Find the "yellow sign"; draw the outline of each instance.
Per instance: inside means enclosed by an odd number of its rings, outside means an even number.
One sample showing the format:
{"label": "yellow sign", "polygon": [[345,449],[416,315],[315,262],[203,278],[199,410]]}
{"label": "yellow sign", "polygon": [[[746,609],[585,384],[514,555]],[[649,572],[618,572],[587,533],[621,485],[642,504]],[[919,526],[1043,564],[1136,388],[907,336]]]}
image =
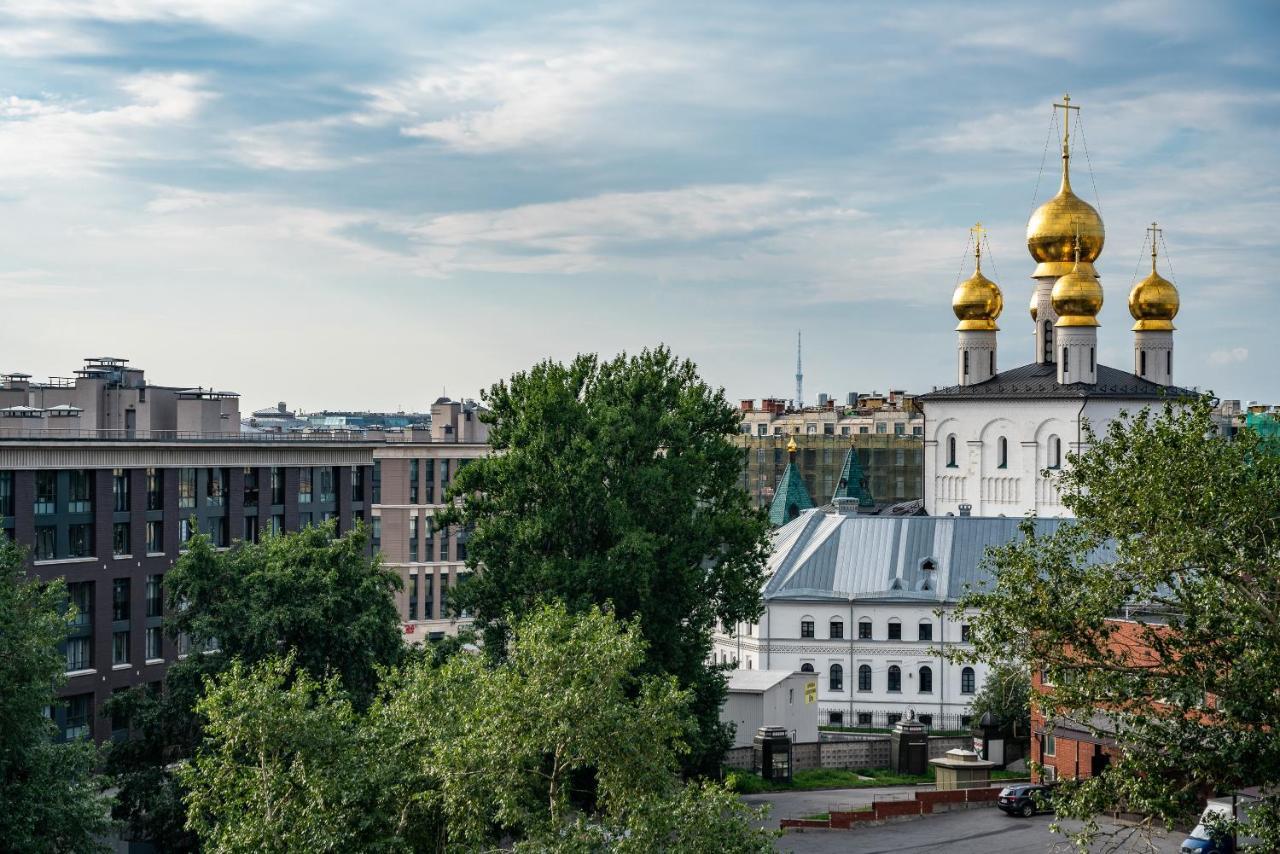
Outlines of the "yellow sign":
{"label": "yellow sign", "polygon": [[808,681],[805,686],[805,701],[807,705],[816,702],[817,694],[817,685],[816,681]]}

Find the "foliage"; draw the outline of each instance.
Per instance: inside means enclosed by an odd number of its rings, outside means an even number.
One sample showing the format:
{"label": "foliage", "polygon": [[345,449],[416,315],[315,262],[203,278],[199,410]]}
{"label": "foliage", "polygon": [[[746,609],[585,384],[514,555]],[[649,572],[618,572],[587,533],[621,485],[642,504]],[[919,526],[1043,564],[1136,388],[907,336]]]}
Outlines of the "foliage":
{"label": "foliage", "polygon": [[772,836],[750,827],[755,816],[720,786],[681,786],[675,774],[686,728],[687,695],[671,677],[638,674],[646,650],[637,629],[595,609],[574,617],[561,605],[549,605],[514,623],[508,657],[494,667],[477,655],[455,654],[438,666],[425,655],[388,674],[383,694],[363,714],[347,700],[337,679],[313,680],[287,660],[267,661],[251,669],[238,664],[214,680],[199,709],[208,719],[204,746],[181,776],[190,789],[191,824],[212,851],[362,850],[483,850],[505,844],[537,851],[766,850]]}
{"label": "foliage", "polygon": [[976,722],[988,711],[1003,725],[1015,724],[1019,733],[1025,737],[1030,730],[1031,681],[1028,665],[1006,660],[993,663],[981,690],[975,695],[970,705],[970,710]]}
{"label": "foliage", "polygon": [[[1090,713],[1101,709],[1116,728],[1125,753],[1101,777],[1063,784],[1056,803],[1061,816],[1088,818],[1083,835],[1097,831],[1091,816],[1117,805],[1167,823],[1192,821],[1205,795],[1252,785],[1276,786],[1280,778],[1280,695],[1276,690],[1276,663],[1280,658],[1280,458],[1249,430],[1230,440],[1215,435],[1209,401],[1203,400],[1114,420],[1102,436],[1086,431],[1087,448],[1061,476],[1063,501],[1079,520],[1040,538],[1025,524],[1025,539],[994,550],[995,582],[991,590],[967,596],[960,606],[979,610],[972,623],[976,655],[999,661],[1013,650],[1042,666],[1052,689],[1041,701],[1049,715],[1065,715],[1098,731],[1107,728]],[[1256,815],[1269,822],[1280,805],[1273,797]],[[1264,844],[1280,848],[1280,836],[1267,836]]]}
{"label": "foliage", "polygon": [[490,409],[492,455],[460,470],[449,494],[460,502],[438,517],[441,523],[470,527],[468,563],[484,570],[450,599],[455,607],[469,609],[484,632],[486,650],[501,656],[509,615],[519,619],[547,596],[564,600],[573,613],[608,604],[624,621],[638,616],[648,644],[646,672],[672,674],[693,694],[692,709],[698,723],[685,769],[713,773],[730,740],[718,717],[725,694],[723,675],[708,663],[715,621],[753,620],[759,615],[768,526],[740,486],[740,451],[730,442],[740,418],[723,396],[698,379],[695,366],[659,348],[605,362],[583,354],[568,365],[547,361],[494,386],[483,396]]}
{"label": "foliage", "polygon": [[61,580],[44,585],[25,578],[25,552],[6,538],[0,536],[0,846],[7,850],[37,852],[74,852],[106,850],[98,840],[110,830],[108,799],[100,793],[100,781],[93,771],[98,755],[91,741],[55,742],[56,729],[43,710],[55,703],[55,689],[64,679],[65,662],[57,647],[67,637],[68,623],[75,613],[66,607],[66,590]]}
{"label": "foliage", "polygon": [[203,736],[203,720],[196,710],[207,678],[225,671],[233,657],[248,666],[292,651],[291,666],[320,680],[334,675],[356,708],[365,708],[376,694],[380,668],[398,663],[404,651],[392,595],[398,581],[369,551],[362,526],[337,539],[328,524],[220,551],[213,548],[207,537],[196,535],[165,578],[166,630],[174,638],[185,635],[194,651],[216,646],[217,650],[190,655],[170,665],[162,694],[139,688],[109,700],[108,711],[129,721],[135,737],[110,747],[106,767],[119,790],[116,815],[129,821],[133,835],[168,851],[191,850],[197,841],[185,825],[184,787],[172,772],[172,766],[193,756]]}

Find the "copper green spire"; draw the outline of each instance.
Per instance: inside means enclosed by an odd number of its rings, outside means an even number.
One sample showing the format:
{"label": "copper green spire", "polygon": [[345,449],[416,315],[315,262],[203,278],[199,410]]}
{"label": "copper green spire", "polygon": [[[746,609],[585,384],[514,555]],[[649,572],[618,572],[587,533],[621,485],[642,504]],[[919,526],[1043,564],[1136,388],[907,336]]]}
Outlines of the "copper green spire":
{"label": "copper green spire", "polygon": [[864,475],[856,449],[851,447],[846,457],[836,489],[831,499],[832,503],[838,505],[843,502],[856,502],[858,507],[863,508],[875,507],[874,499],[866,485]]}
{"label": "copper green spire", "polygon": [[798,517],[801,511],[813,508],[815,505],[803,481],[795,462],[796,445],[793,437],[788,446],[790,460],[780,479],[769,510],[769,520],[772,525],[779,527]]}

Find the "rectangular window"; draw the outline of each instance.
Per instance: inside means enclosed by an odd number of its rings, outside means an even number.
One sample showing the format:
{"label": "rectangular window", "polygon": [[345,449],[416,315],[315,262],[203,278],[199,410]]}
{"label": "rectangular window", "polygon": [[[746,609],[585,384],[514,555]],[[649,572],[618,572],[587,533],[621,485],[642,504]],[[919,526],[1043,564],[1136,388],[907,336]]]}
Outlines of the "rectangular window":
{"label": "rectangular window", "polygon": [[423,503],[428,504],[435,504],[435,463],[434,459],[428,459],[423,461]]}
{"label": "rectangular window", "polygon": [[67,698],[67,704],[65,714],[65,723],[62,734],[65,740],[71,740],[81,738],[87,738],[90,734],[90,723],[92,715],[93,694],[81,694]]}
{"label": "rectangular window", "polygon": [[336,499],[336,480],[334,468],[326,466],[319,470],[319,501],[323,503],[333,503]]}
{"label": "rectangular window", "polygon": [[419,591],[419,575],[415,573],[410,575],[409,582],[408,620],[413,621],[418,621]]}
{"label": "rectangular window", "polygon": [[447,530],[441,531],[440,542],[440,561],[450,561],[450,547],[449,534]]}
{"label": "rectangular window", "polygon": [[65,668],[66,672],[71,672],[92,669],[91,650],[91,638],[82,636],[69,638],[66,642],[66,663]]}
{"label": "rectangular window", "polygon": [[420,469],[419,460],[415,459],[410,459],[409,464],[408,482],[409,490],[409,495],[408,500],[410,504],[417,504],[419,496],[419,477]]}
{"label": "rectangular window", "polygon": [[814,621],[802,621],[800,625],[800,636],[803,638],[814,638]]}
{"label": "rectangular window", "polygon": [[271,503],[274,505],[283,505],[285,502],[285,474],[283,468],[279,467],[272,467],[270,475],[271,484]]}
{"label": "rectangular window", "polygon": [[163,574],[153,574],[146,577],[146,616],[150,618],[157,618],[163,616]]}
{"label": "rectangular window", "polygon": [[364,468],[360,466],[350,466],[351,499],[352,503],[360,503],[364,501]]}
{"label": "rectangular window", "polygon": [[163,521],[157,520],[146,522],[147,550],[148,554],[159,554],[163,553],[164,549]]}
{"label": "rectangular window", "polygon": [[440,578],[440,617],[444,619],[447,615],[447,603],[450,574],[446,571],[441,573]]}
{"label": "rectangular window", "polygon": [[434,576],[429,574],[424,577],[423,620],[429,620],[434,619]]}
{"label": "rectangular window", "polygon": [[877,434],[885,434],[887,431],[887,424],[884,422],[879,422],[875,424]]}
{"label": "rectangular window", "polygon": [[896,622],[890,622],[888,626],[888,638],[891,640],[901,640],[901,624]]}
{"label": "rectangular window", "polygon": [[56,526],[36,526],[35,533],[34,560],[52,560],[56,558]]}
{"label": "rectangular window", "polygon": [[832,621],[830,624],[830,639],[843,639],[843,623],[840,621]]}
{"label": "rectangular window", "polygon": [[258,507],[259,499],[259,484],[258,469],[253,467],[245,467],[243,471],[244,486],[243,489],[243,505],[246,509]]}
{"label": "rectangular window", "polygon": [[130,598],[131,580],[127,578],[117,578],[113,580],[112,613],[113,622],[126,621],[130,619]]}
{"label": "rectangular window", "polygon": [[313,470],[310,468],[301,468],[299,471],[299,484],[298,501],[300,504],[312,502],[313,488]]}
{"label": "rectangular window", "polygon": [[381,461],[375,460],[373,465],[372,480],[372,502],[379,505],[382,502],[381,491]]}
{"label": "rectangular window", "polygon": [[872,713],[866,712],[859,712],[857,715],[857,723],[861,726],[870,726],[872,723]]}
{"label": "rectangular window", "polygon": [[178,469],[178,485],[179,507],[186,509],[196,507],[196,469],[187,467]]}
{"label": "rectangular window", "polygon": [[226,469],[220,468],[208,468],[206,475],[207,479],[206,486],[206,505],[210,507],[219,507],[224,506],[226,482]]}
{"label": "rectangular window", "polygon": [[970,372],[970,354],[968,350],[962,351],[962,375],[967,377]]}
{"label": "rectangular window", "polygon": [[415,516],[410,516],[408,520],[408,552],[410,561],[415,563],[418,559],[418,518]]}
{"label": "rectangular window", "polygon": [[1139,356],[1139,376],[1145,377],[1146,371],[1147,353],[1144,351],[1140,351]]}
{"label": "rectangular window", "polygon": [[188,518],[179,519],[179,546],[180,550],[185,550],[193,534],[193,528],[192,521]]}
{"label": "rectangular window", "polygon": [[131,554],[130,547],[130,523],[126,522],[118,522],[113,524],[113,555],[118,556],[125,556]]}
{"label": "rectangular window", "polygon": [[257,543],[260,539],[260,525],[258,515],[244,516],[244,524],[243,541],[251,543]]}
{"label": "rectangular window", "polygon": [[14,514],[13,497],[13,472],[0,472],[0,517],[7,518],[12,518]]}
{"label": "rectangular window", "polygon": [[128,512],[130,508],[130,487],[128,471],[124,469],[116,468],[113,472],[112,482],[113,490],[113,506],[115,512]]}
{"label": "rectangular window", "polygon": [[163,509],[162,473],[160,469],[148,468],[146,472],[147,492],[147,510],[159,510]]}
{"label": "rectangular window", "polygon": [[72,513],[87,513],[92,512],[92,506],[89,471],[83,470],[73,470],[68,473],[69,490],[67,512]]}
{"label": "rectangular window", "polygon": [[207,520],[208,533],[212,543],[215,547],[222,548],[229,546],[229,531],[228,520],[225,516]]}
{"label": "rectangular window", "polygon": [[279,536],[284,533],[285,527],[283,514],[274,514],[271,519],[271,532],[272,536]]}
{"label": "rectangular window", "polygon": [[440,475],[440,487],[441,497],[443,500],[444,494],[448,488],[450,481],[450,461],[447,459],[442,459],[439,461]]}
{"label": "rectangular window", "polygon": [[970,626],[967,624],[962,624],[960,628],[961,630],[961,642],[966,642],[966,643],[970,641]]}
{"label": "rectangular window", "polygon": [[130,642],[130,632],[127,630],[121,631],[113,632],[112,655],[112,665],[128,664],[130,661],[130,654],[129,650]]}
{"label": "rectangular window", "polygon": [[467,556],[467,543],[464,536],[461,532],[456,539],[456,560],[462,562],[466,560]]}
{"label": "rectangular window", "polygon": [[163,658],[162,635],[162,631],[160,627],[148,627],[145,632],[145,646],[146,644],[145,656],[147,660],[157,660]]}
{"label": "rectangular window", "polygon": [[1065,375],[1069,370],[1068,348],[1064,347],[1062,351],[1062,359],[1063,371]]}
{"label": "rectangular window", "polygon": [[868,640],[872,638],[872,623],[867,620],[859,621],[858,628],[858,638],[864,640]]}
{"label": "rectangular window", "polygon": [[932,623],[921,623],[919,626],[919,641],[931,641],[933,636],[932,630],[933,626]]}
{"label": "rectangular window", "polygon": [[79,558],[92,556],[92,534],[93,526],[89,524],[73,524],[68,526],[68,558]]}
{"label": "rectangular window", "polygon": [[1045,755],[1050,756],[1056,755],[1056,738],[1053,732],[1045,731],[1043,741]]}
{"label": "rectangular window", "polygon": [[35,483],[34,514],[39,515],[48,515],[56,512],[57,496],[57,472],[53,471],[42,470],[36,472]]}
{"label": "rectangular window", "polygon": [[379,549],[381,544],[381,534],[382,528],[381,521],[381,517],[375,516],[370,521],[370,530],[371,543],[374,549]]}
{"label": "rectangular window", "polygon": [[93,582],[73,582],[67,584],[68,600],[69,604],[75,608],[75,615],[70,624],[72,629],[91,629],[92,625],[93,591]]}

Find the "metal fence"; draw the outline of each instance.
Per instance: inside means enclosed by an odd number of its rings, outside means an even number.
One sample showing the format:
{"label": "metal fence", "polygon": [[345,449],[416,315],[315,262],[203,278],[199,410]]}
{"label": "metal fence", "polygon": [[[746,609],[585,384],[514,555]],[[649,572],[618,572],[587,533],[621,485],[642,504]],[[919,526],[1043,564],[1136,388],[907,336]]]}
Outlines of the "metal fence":
{"label": "metal fence", "polygon": [[[819,725],[828,728],[838,728],[850,731],[883,732],[890,731],[895,724],[907,716],[903,713],[855,709],[851,711],[837,710],[825,710],[819,712]],[[916,719],[930,732],[970,732],[973,722],[973,716],[965,714],[917,712]]]}

